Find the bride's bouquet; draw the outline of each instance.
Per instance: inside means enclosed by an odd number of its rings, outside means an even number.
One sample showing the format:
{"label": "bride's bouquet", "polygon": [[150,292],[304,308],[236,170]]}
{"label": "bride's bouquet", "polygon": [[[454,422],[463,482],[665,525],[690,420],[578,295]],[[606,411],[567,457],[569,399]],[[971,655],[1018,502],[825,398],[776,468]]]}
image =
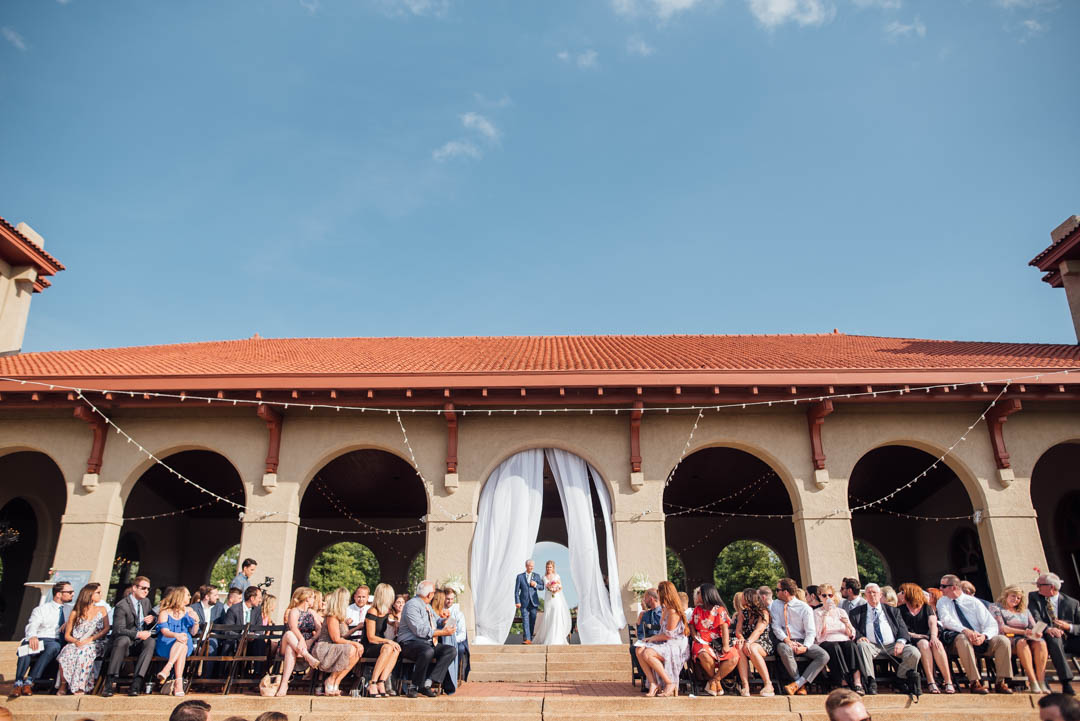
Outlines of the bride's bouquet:
{"label": "bride's bouquet", "polygon": [[554,595],[562,590],[562,586],[560,581],[556,579],[549,582],[546,585],[547,590],[551,592]]}

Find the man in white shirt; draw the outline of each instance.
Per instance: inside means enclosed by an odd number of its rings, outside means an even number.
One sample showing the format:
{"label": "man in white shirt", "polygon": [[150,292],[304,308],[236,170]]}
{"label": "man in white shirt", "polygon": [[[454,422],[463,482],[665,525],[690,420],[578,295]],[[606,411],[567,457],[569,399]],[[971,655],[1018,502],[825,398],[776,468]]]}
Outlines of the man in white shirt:
{"label": "man in white shirt", "polygon": [[[1012,694],[1007,681],[1012,676],[1011,655],[1011,645],[1008,639],[999,633],[998,623],[982,603],[975,597],[964,593],[960,585],[961,581],[956,575],[948,574],[942,577],[939,586],[943,596],[936,605],[938,623],[944,630],[955,634],[955,640],[945,645],[954,649],[958,656],[961,666],[971,685],[971,693],[986,694],[990,691],[982,682],[977,662],[976,655],[993,658],[997,679],[994,691],[1005,694]],[[953,634],[942,634],[946,637]]]}
{"label": "man in white shirt", "polygon": [[370,606],[370,588],[366,585],[360,585],[355,590],[353,596],[353,602],[348,607],[346,611],[346,621],[351,631],[355,631],[361,634],[364,632],[364,620]]}
{"label": "man in white shirt", "polygon": [[73,585],[65,581],[55,583],[52,589],[52,600],[45,602],[34,609],[25,628],[25,636],[19,650],[22,655],[18,655],[14,695],[31,695],[34,682],[41,678],[60,652],[62,635],[61,630],[67,615],[64,606],[72,601],[74,593]]}
{"label": "man in white shirt", "polygon": [[859,655],[860,669],[866,684],[866,693],[872,695],[878,693],[874,667],[874,659],[900,660],[896,676],[907,685],[909,694],[917,696],[921,693],[921,685],[916,667],[921,657],[920,651],[910,644],[910,636],[902,617],[896,608],[882,604],[882,592],[877,583],[868,583],[864,590],[866,603],[858,607],[850,614],[850,620],[856,630],[856,650]]}
{"label": "man in white shirt", "polygon": [[[792,578],[783,578],[778,581],[776,592],[777,600],[773,601],[770,607],[772,631],[777,641],[775,651],[792,682],[783,687],[787,695],[806,694],[805,686],[815,678],[827,664],[829,657],[827,652],[816,644],[816,631],[812,608],[796,598],[797,585]],[[798,673],[796,656],[804,656],[811,661],[802,675]]]}

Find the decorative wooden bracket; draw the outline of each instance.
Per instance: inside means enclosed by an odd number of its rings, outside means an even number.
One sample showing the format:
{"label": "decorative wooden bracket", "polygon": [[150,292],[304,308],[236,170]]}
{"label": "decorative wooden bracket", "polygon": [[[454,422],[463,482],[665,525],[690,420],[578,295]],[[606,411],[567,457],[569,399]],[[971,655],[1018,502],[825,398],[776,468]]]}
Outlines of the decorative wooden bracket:
{"label": "decorative wooden bracket", "polygon": [[453,404],[448,402],[444,407],[444,413],[447,423],[447,441],[446,472],[444,476],[444,487],[448,494],[453,494],[458,489],[459,481],[457,470],[458,429],[457,416]]}
{"label": "decorative wooden bracket", "polygon": [[816,471],[826,470],[826,456],[823,449],[821,430],[825,417],[833,412],[834,408],[831,399],[812,404],[808,409],[807,414],[813,463]]}
{"label": "decorative wooden bracket", "polygon": [[635,401],[633,405],[633,409],[630,413],[630,456],[631,472],[636,473],[641,472],[642,459],[640,445],[640,428],[642,415],[643,401]]}
{"label": "decorative wooden bracket", "polygon": [[1003,435],[1003,425],[1010,415],[1022,409],[1021,401],[1017,399],[1006,399],[997,403],[986,415],[986,421],[995,458],[998,469],[1010,469],[1010,455],[1007,450]]}
{"label": "decorative wooden bracket", "polygon": [[74,408],[74,417],[84,421],[90,425],[93,435],[91,450],[88,457],[86,474],[91,475],[99,474],[102,465],[107,426],[106,420],[83,404]]}
{"label": "decorative wooden bracket", "polygon": [[268,449],[265,464],[265,474],[276,474],[278,468],[281,434],[283,419],[282,414],[267,405],[259,404],[256,410],[258,417],[266,421],[268,430]]}

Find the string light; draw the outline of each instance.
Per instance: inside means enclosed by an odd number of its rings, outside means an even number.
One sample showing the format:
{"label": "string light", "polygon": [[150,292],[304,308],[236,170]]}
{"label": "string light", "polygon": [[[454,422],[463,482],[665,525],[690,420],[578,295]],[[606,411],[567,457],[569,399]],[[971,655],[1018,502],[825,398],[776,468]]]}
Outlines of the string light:
{"label": "string light", "polygon": [[426,533],[426,524],[421,524],[395,529],[384,529],[367,523],[352,515],[345,505],[336,497],[322,479],[317,476],[315,480],[317,489],[336,510],[348,519],[367,530],[352,532],[379,535],[413,535]]}
{"label": "string light", "polygon": [[[526,414],[544,411],[550,413],[611,413],[616,415],[622,411],[658,412],[720,410],[729,409],[804,403],[827,400],[909,394],[915,391],[927,391],[949,388],[955,390],[960,387],[1011,384],[1023,381],[1035,381],[1047,376],[1064,375],[1077,372],[1080,368],[1068,368],[1006,378],[988,379],[957,383],[932,384],[922,386],[851,393],[837,393],[794,398],[704,405],[646,406],[641,408],[597,407],[557,408],[515,407],[484,409],[490,413],[509,413],[515,416],[519,411]],[[310,410],[321,409],[338,411],[351,410],[363,412],[441,414],[446,411],[438,408],[391,408],[371,406],[354,406],[318,403],[311,404],[261,399],[240,399],[148,391],[139,391],[146,397],[223,403],[232,404],[279,406],[285,408],[297,405],[306,405]],[[133,391],[113,391],[106,389],[79,389],[74,387],[31,380],[0,376],[0,382],[28,384],[79,393],[88,392],[105,394],[115,393],[133,395]]]}
{"label": "string light", "polygon": [[[173,511],[155,514],[141,516],[125,517],[123,522],[159,519],[184,514],[189,512],[206,508],[216,505],[221,502],[215,499],[205,503]],[[234,492],[227,497],[230,498],[237,496],[241,492]]]}
{"label": "string light", "polygon": [[692,443],[693,438],[700,422],[704,415],[704,409],[699,409],[698,413],[691,428],[687,441],[684,445],[677,461],[668,476],[665,482],[665,487],[670,485],[676,471],[683,460]]}
{"label": "string light", "polygon": [[[861,509],[870,512],[884,513],[901,518],[912,520],[927,521],[946,521],[969,520],[975,520],[979,512],[975,511],[968,515],[950,516],[927,516],[905,513],[877,507],[870,509]],[[859,502],[864,500],[854,496],[850,496],[855,500]]]}
{"label": "string light", "polygon": [[668,517],[683,515],[690,513],[708,513],[708,509],[713,506],[732,499],[749,491],[776,475],[774,470],[770,470],[751,483],[741,487],[732,493],[719,499],[710,502],[696,507],[683,506],[665,501],[664,506],[680,509],[674,512],[665,512]]}

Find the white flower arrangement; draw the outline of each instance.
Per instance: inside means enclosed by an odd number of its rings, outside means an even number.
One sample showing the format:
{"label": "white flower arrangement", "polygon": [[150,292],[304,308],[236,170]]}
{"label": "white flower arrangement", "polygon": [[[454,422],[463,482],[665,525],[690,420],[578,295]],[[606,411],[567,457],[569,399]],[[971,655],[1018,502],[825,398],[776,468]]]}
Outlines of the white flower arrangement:
{"label": "white flower arrangement", "polygon": [[453,590],[456,594],[460,595],[465,590],[465,583],[462,574],[456,573],[450,575],[441,582],[441,587]]}
{"label": "white flower arrangement", "polygon": [[652,585],[647,573],[643,571],[637,571],[629,579],[627,583],[627,588],[639,597],[652,586]]}

